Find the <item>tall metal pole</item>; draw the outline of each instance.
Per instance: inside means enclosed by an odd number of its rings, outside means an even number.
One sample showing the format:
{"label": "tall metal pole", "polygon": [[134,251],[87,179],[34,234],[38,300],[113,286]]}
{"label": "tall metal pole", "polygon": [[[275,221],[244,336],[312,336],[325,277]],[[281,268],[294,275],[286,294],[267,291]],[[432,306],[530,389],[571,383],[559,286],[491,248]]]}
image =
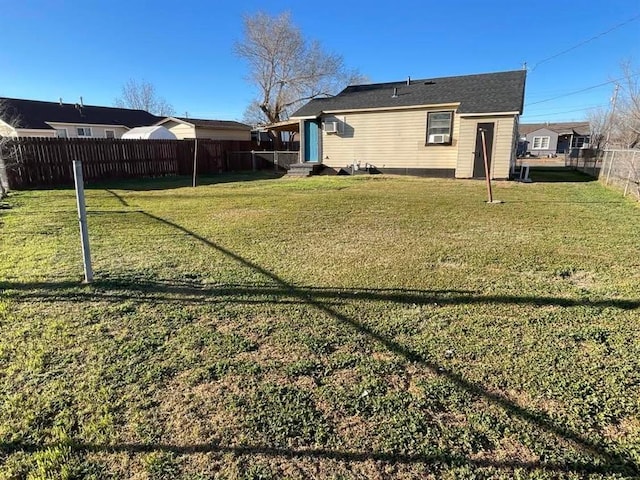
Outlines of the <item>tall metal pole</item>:
{"label": "tall metal pole", "polygon": [[492,189],[490,177],[490,172],[487,153],[486,144],[485,131],[484,129],[480,129],[481,136],[482,140],[482,144],[484,161],[485,172],[488,196],[488,203],[492,203],[493,201]]}
{"label": "tall metal pole", "polygon": [[73,165],[74,178],[77,204],[77,207],[79,218],[81,242],[85,278],[84,283],[91,283],[93,279],[93,274],[91,262],[90,248],[89,243],[85,201],[83,179],[82,165],[80,161],[74,160]]}

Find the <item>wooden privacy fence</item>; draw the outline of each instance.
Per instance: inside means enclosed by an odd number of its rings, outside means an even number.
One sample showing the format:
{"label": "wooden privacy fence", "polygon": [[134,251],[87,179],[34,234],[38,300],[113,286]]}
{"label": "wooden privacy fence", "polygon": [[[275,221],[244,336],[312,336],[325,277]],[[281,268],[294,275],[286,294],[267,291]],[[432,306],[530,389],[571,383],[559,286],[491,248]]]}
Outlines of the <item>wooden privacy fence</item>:
{"label": "wooden privacy fence", "polygon": [[15,189],[35,187],[49,187],[73,185],[72,160],[80,160],[83,164],[84,178],[87,183],[105,180],[192,174],[196,144],[197,173],[201,175],[253,169],[252,165],[234,161],[233,152],[250,150],[254,144],[248,141],[217,141],[204,139],[192,140],[143,140],[97,139],[21,138],[4,142],[1,153],[0,168],[4,165],[9,188]]}

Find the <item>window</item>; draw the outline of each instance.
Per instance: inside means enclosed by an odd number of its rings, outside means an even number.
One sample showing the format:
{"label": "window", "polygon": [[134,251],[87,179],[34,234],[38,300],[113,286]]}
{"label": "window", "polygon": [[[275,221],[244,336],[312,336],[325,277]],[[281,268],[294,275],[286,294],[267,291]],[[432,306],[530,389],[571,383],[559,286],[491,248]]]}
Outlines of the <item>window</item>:
{"label": "window", "polygon": [[60,138],[68,138],[68,132],[66,128],[62,128],[60,129],[56,129],[57,137]]}
{"label": "window", "polygon": [[92,132],[90,127],[77,127],[77,133],[78,137],[90,137],[92,136]]}
{"label": "window", "polygon": [[533,136],[532,149],[535,150],[542,150],[549,149],[550,140],[550,136],[535,136],[534,138]]}
{"label": "window", "polygon": [[110,139],[114,139],[115,137],[115,131],[113,130],[105,130],[105,138]]}
{"label": "window", "polygon": [[575,136],[577,137],[573,137],[571,146],[574,148],[587,148],[588,146],[589,141],[588,137],[582,136]]}
{"label": "window", "polygon": [[443,144],[447,145],[451,145],[453,113],[452,111],[447,111],[445,112],[429,112],[427,116],[427,145]]}

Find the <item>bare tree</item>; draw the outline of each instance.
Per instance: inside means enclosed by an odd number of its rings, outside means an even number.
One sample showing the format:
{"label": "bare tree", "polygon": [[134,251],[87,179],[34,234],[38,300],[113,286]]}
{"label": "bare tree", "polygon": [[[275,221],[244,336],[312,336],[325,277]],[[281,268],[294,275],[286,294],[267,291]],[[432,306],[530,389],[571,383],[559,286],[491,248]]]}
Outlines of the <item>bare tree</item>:
{"label": "bare tree", "polygon": [[594,146],[608,146],[629,149],[640,148],[640,85],[639,80],[640,72],[635,71],[631,63],[626,61],[621,63],[621,69],[623,74],[620,82],[616,87],[617,96],[615,106],[608,110],[599,109],[590,112],[589,117],[592,132],[600,135],[595,137]]}
{"label": "bare tree", "polygon": [[244,37],[235,46],[235,53],[249,63],[249,82],[255,85],[259,91],[258,96],[246,110],[245,119],[254,124],[274,123],[287,119],[292,112],[307,101],[316,97],[333,95],[350,83],[360,83],[362,78],[357,72],[346,70],[342,56],[324,51],[318,41],[307,41],[300,30],[293,24],[289,13],[283,13],[274,17],[261,12],[251,16],[244,16]]}
{"label": "bare tree", "polygon": [[591,147],[598,150],[604,145],[604,141],[606,137],[609,113],[606,109],[600,107],[590,110],[587,114],[587,119],[590,125],[590,135],[591,133],[590,143]]}
{"label": "bare tree", "polygon": [[17,153],[15,147],[11,145],[11,141],[15,136],[15,128],[19,126],[20,122],[19,115],[8,106],[7,103],[0,99],[0,199],[4,198],[7,194],[9,190],[9,181],[8,172],[15,167],[17,160]]}
{"label": "bare tree", "polygon": [[623,81],[620,87],[618,105],[613,120],[617,128],[617,132],[619,136],[619,143],[627,148],[640,148],[640,84],[638,79],[640,75],[640,71],[635,71],[630,61],[622,62]]}
{"label": "bare tree", "polygon": [[122,87],[121,96],[115,99],[114,105],[118,107],[144,110],[159,116],[171,116],[175,111],[172,105],[167,102],[163,97],[159,97],[153,84],[144,80],[139,82],[130,78]]}

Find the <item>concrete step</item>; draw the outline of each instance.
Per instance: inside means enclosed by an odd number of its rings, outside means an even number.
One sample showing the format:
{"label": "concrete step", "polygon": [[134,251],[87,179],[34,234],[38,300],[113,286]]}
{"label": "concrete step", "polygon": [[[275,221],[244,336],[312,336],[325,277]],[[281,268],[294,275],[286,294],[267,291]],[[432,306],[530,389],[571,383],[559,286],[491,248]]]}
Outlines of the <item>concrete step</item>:
{"label": "concrete step", "polygon": [[318,163],[296,163],[290,165],[288,171],[287,176],[296,177],[307,177],[317,173],[323,169],[323,165]]}

